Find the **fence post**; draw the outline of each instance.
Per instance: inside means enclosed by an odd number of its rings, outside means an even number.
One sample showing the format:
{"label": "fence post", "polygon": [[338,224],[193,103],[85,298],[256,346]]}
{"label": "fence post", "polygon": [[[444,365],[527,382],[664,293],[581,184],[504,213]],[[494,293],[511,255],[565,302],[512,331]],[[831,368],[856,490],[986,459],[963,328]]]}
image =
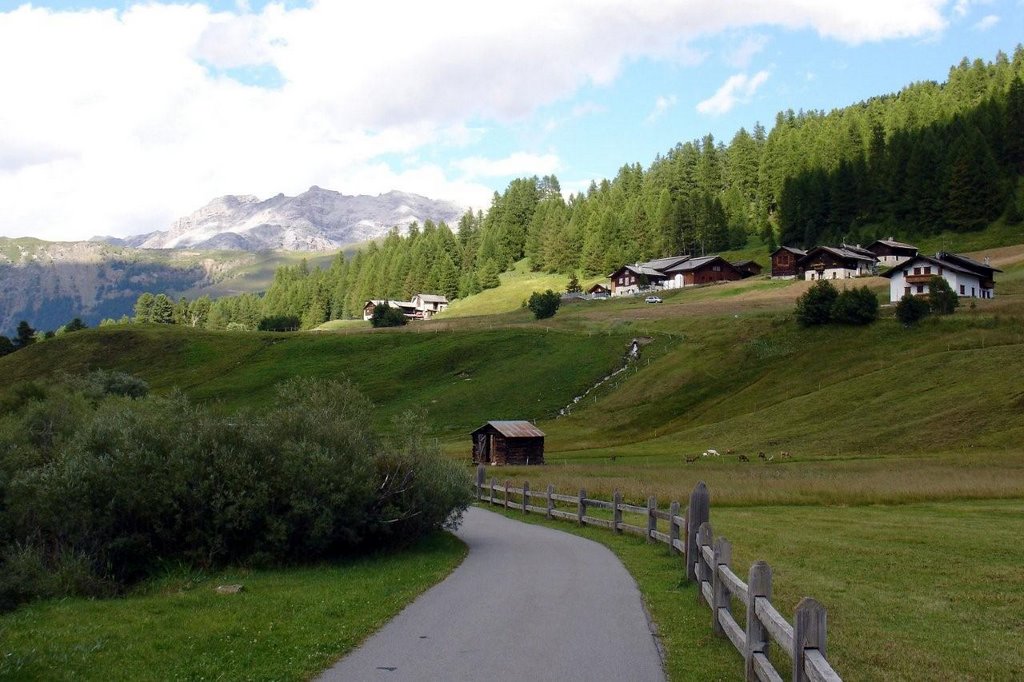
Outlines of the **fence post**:
{"label": "fence post", "polygon": [[522,506],[522,513],[525,514],[528,512],[528,504],[530,488],[528,481],[524,481],[523,485]]}
{"label": "fence post", "polygon": [[805,649],[817,649],[824,658],[826,654],[826,636],[827,614],[823,605],[813,598],[805,597],[797,604],[794,618],[793,663],[793,682],[808,682],[809,678],[805,671]]}
{"label": "fence post", "polygon": [[615,533],[621,534],[622,511],[620,506],[622,502],[622,494],[616,489],[613,494],[613,529]]}
{"label": "fence post", "polygon": [[701,525],[709,520],[709,512],[710,496],[705,483],[700,481],[690,496],[688,512],[685,518],[686,536],[686,561],[687,565],[686,574],[687,580],[692,581],[697,580],[696,569],[696,564],[699,557],[698,546],[698,532]]}
{"label": "fence post", "polygon": [[490,482],[490,486],[489,490],[490,492],[489,499],[489,503],[494,506],[495,502],[495,489],[496,479],[492,475]]}
{"label": "fence post", "polygon": [[554,490],[554,484],[548,484],[547,489],[547,513],[546,515],[548,519],[552,519],[553,517],[552,511],[554,507],[554,502],[553,498]]}
{"label": "fence post", "polygon": [[757,561],[751,566],[748,577],[748,596],[746,634],[746,649],[744,653],[747,682],[756,682],[760,679],[756,672],[754,665],[754,654],[760,654],[768,655],[771,639],[765,627],[756,614],[756,600],[760,598],[771,599],[772,591],[772,573],[768,564],[763,561]]}
{"label": "fence post", "polygon": [[503,508],[507,510],[509,506],[509,496],[510,480],[506,479],[504,486],[504,491]]}
{"label": "fence post", "polygon": [[583,488],[579,490],[578,500],[577,517],[578,525],[583,526],[584,524],[584,517],[586,514],[586,504],[585,500],[586,496],[586,492]]}
{"label": "fence post", "polygon": [[670,540],[669,545],[670,553],[675,554],[680,554],[679,550],[676,548],[675,543],[680,537],[680,528],[675,519],[678,515],[680,506],[678,501],[673,501],[670,506],[669,536]]}
{"label": "fence post", "polygon": [[729,611],[731,604],[731,594],[728,587],[722,579],[719,570],[720,566],[728,567],[731,562],[731,545],[725,537],[718,537],[714,543],[714,563],[712,567],[712,585],[713,593],[712,616],[712,629],[715,634],[724,635],[724,630],[719,620],[719,610],[723,608]]}
{"label": "fence post", "polygon": [[[698,530],[697,547],[694,555],[696,559],[695,567],[695,575],[697,582],[697,599],[699,604],[704,599],[702,583],[706,581],[711,583],[710,568],[705,559],[702,549],[705,546],[711,546],[713,542],[713,531],[710,523],[705,521]],[[713,603],[708,602],[708,606],[713,608]]]}
{"label": "fence post", "polygon": [[656,506],[656,498],[653,496],[649,496],[647,502],[647,541],[650,543],[655,541],[653,534],[657,529],[657,517],[655,516]]}
{"label": "fence post", "polygon": [[476,479],[476,494],[477,500],[481,500],[483,488],[485,481],[485,467],[481,464],[477,466]]}

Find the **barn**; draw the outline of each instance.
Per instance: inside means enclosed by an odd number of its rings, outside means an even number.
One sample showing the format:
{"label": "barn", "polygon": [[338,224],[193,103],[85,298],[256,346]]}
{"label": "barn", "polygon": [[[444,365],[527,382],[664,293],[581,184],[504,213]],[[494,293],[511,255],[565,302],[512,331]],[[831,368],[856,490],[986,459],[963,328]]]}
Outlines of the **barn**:
{"label": "barn", "polygon": [[544,464],[544,442],[545,434],[529,421],[490,421],[471,433],[473,441],[472,460],[474,464],[514,465]]}

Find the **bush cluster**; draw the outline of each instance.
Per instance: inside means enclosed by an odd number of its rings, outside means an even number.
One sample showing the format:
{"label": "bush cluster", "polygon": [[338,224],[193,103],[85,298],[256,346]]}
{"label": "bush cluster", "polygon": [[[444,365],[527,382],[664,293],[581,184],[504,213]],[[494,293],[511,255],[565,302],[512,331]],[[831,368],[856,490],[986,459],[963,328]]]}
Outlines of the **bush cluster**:
{"label": "bush cluster", "polygon": [[[416,436],[385,438],[373,430],[372,404],[348,383],[309,379],[294,379],[279,386],[275,403],[266,411],[220,415],[179,395],[145,395],[139,382],[123,375],[100,374],[48,386],[30,385],[10,394],[0,414],[0,610],[32,597],[72,593],[108,594],[149,576],[169,561],[204,568],[227,564],[273,564],[336,557],[410,541],[426,532],[456,521],[471,497],[463,469]],[[405,434],[419,432],[406,424]]]}
{"label": "bush cluster", "polygon": [[383,303],[375,306],[371,319],[371,324],[374,328],[404,326],[408,321],[402,311],[398,308],[392,308],[388,303]]}
{"label": "bush cluster", "polygon": [[527,307],[532,311],[536,319],[544,319],[554,316],[561,303],[560,295],[549,289],[544,292],[533,292],[530,297],[527,303]]}
{"label": "bush cluster", "polygon": [[928,293],[926,297],[904,295],[896,306],[896,315],[898,320],[906,326],[912,326],[930,314],[939,315],[945,315],[952,314],[960,304],[959,298],[945,279],[940,276],[933,275],[930,279],[928,285]]}
{"label": "bush cluster", "polygon": [[798,298],[795,312],[799,322],[804,326],[813,326],[834,323],[853,325],[868,325],[879,318],[879,304],[876,295],[866,286],[838,291],[830,281],[820,280]]}

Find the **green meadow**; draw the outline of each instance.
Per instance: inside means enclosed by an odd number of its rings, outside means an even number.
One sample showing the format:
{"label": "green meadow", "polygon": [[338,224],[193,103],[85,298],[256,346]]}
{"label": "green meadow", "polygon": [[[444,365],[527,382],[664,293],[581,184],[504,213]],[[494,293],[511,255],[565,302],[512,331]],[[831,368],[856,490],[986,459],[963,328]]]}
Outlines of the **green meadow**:
{"label": "green meadow", "polygon": [[[427,435],[438,439],[449,456],[468,462],[470,430],[489,419],[534,419],[547,434],[545,467],[492,469],[499,478],[607,497],[619,489],[629,501],[684,499],[699,480],[707,481],[715,530],[733,540],[736,572],[743,576],[752,560],[765,559],[774,568],[781,609],[787,614],[805,594],[829,608],[829,656],[846,679],[919,679],[925,669],[936,679],[1009,679],[1024,666],[1019,619],[1024,593],[1012,587],[1023,582],[1024,551],[1017,541],[1024,511],[1024,247],[989,244],[977,257],[989,256],[1003,272],[997,278],[997,299],[965,304],[953,315],[905,329],[883,304],[881,320],[865,329],[835,326],[802,330],[791,315],[804,283],[761,278],[665,294],[663,304],[645,304],[640,298],[566,303],[552,319],[536,322],[519,304],[531,291],[559,287],[564,277],[527,272],[521,265],[500,287],[455,304],[447,314],[400,330],[371,330],[363,322],[337,324],[311,334],[201,332],[134,325],[71,333],[0,360],[0,385],[99,367],[122,370],[144,377],[156,391],[179,390],[223,410],[258,406],[286,376],[347,376],[379,406],[379,421],[386,428],[401,428],[401,418],[410,409],[427,417]],[[659,550],[641,544],[621,550],[660,623],[673,617],[669,604],[693,600],[678,584],[644,583]],[[673,679],[688,679],[686,650],[700,636],[701,647],[710,630],[683,630],[666,640]],[[623,354],[633,338],[645,344],[627,371],[596,387],[578,403],[572,401],[622,364]],[[871,278],[851,283],[865,284],[887,299],[887,279]],[[699,457],[711,447],[722,455]]]}

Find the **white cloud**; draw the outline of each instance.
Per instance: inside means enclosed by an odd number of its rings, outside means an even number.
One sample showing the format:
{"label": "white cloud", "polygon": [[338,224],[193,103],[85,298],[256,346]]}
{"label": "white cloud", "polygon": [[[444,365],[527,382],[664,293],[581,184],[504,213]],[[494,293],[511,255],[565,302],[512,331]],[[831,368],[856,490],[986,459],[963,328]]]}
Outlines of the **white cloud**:
{"label": "white cloud", "polygon": [[994,27],[1001,21],[999,16],[990,14],[985,16],[974,25],[973,28],[978,31],[986,31]]}
{"label": "white cloud", "polygon": [[[245,0],[238,0],[235,11],[214,11],[201,4],[129,4],[126,10],[57,11],[25,5],[0,14],[0,79],[4,102],[0,110],[0,234],[28,234],[51,238],[158,230],[218,194],[296,192],[314,184],[346,191],[427,190],[440,198],[464,199],[480,193],[477,185],[448,177],[435,165],[385,174],[383,156],[406,158],[425,149],[474,144],[481,128],[516,120],[575,93],[583,86],[610,84],[628,62],[641,59],[689,64],[703,57],[690,44],[704,36],[768,26],[815,31],[821,36],[851,44],[935,33],[946,25],[942,12],[948,0],[865,0],[830,4],[815,0],[682,0],[639,4],[625,0],[528,0],[502,5],[465,0],[413,3],[390,0],[362,3],[313,0],[305,8],[274,2],[253,13]],[[266,89],[232,80],[229,70],[263,67],[280,76],[280,88]]]}
{"label": "white cloud", "polygon": [[726,113],[739,103],[748,103],[755,93],[769,78],[769,71],[763,70],[750,77],[746,74],[737,74],[729,77],[721,87],[709,98],[697,104],[697,111],[703,114],[717,115]]}
{"label": "white cloud", "polygon": [[677,98],[674,94],[670,96],[660,96],[656,98],[655,104],[652,110],[646,119],[646,123],[653,123],[661,117],[677,104]]}
{"label": "white cloud", "polygon": [[490,159],[479,157],[470,157],[456,161],[452,165],[470,179],[485,177],[505,177],[523,175],[548,175],[557,171],[560,165],[559,158],[553,154],[546,154],[540,155],[521,152],[516,152],[504,158],[498,159]]}
{"label": "white cloud", "polygon": [[736,48],[729,51],[724,57],[726,63],[734,68],[741,69],[746,69],[750,64],[752,58],[762,51],[767,45],[769,41],[768,37],[763,35],[753,35],[745,38]]}

